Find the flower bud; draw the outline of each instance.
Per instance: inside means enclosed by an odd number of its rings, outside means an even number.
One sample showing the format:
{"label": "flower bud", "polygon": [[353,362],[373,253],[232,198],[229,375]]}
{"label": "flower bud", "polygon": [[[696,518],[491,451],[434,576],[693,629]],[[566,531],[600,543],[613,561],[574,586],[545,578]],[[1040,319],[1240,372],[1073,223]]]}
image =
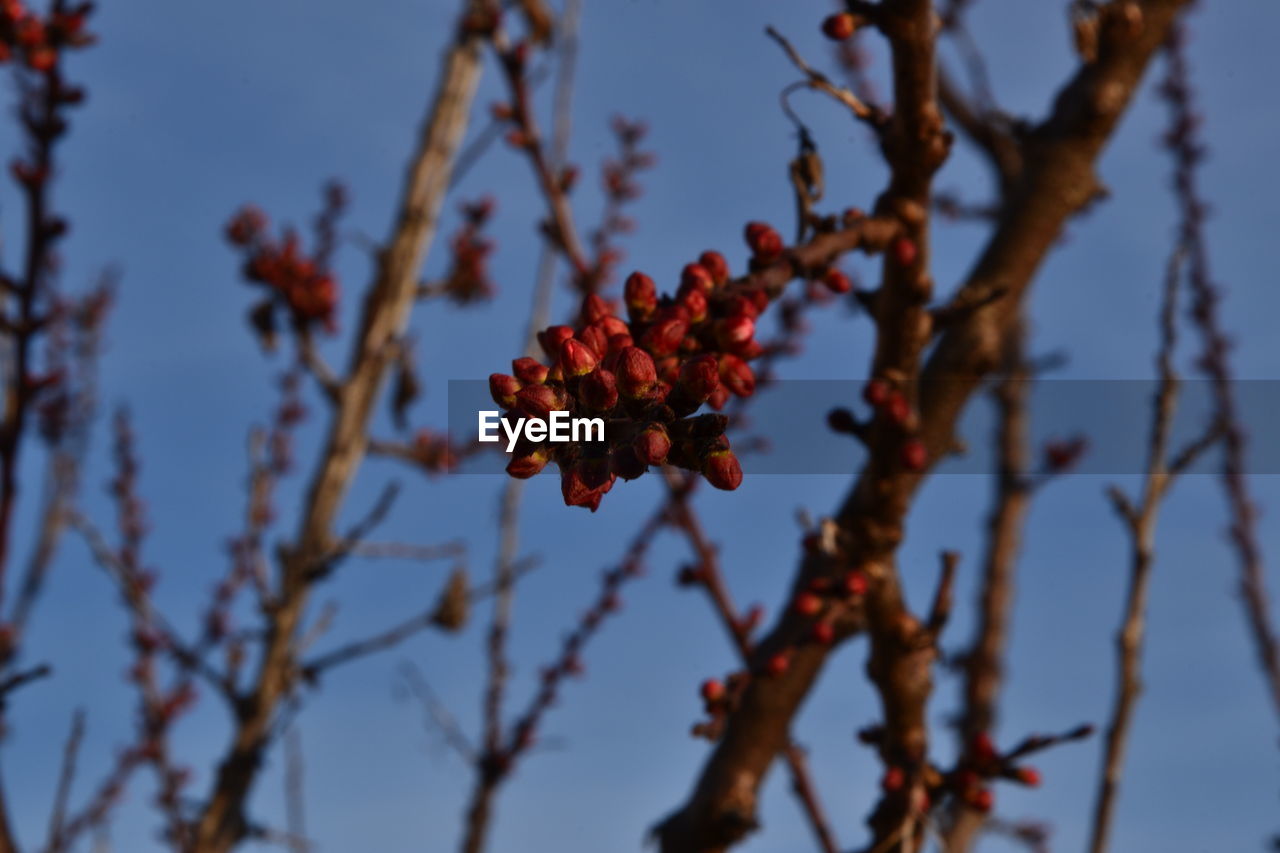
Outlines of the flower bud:
{"label": "flower bud", "polygon": [[746,226],[745,231],[746,242],[751,249],[757,261],[770,262],[780,257],[785,248],[781,235],[771,226],[765,223],[757,222],[751,222]]}
{"label": "flower bud", "polygon": [[656,309],[658,303],[656,287],[652,279],[643,273],[638,271],[632,273],[626,280],[624,288],[624,296],[629,315],[634,319],[646,319],[651,316]]}
{"label": "flower bud", "polygon": [[737,315],[724,318],[717,323],[716,330],[717,340],[722,348],[734,350],[752,340],[755,330],[755,321],[745,315]]}
{"label": "flower bud", "polygon": [[906,781],[906,775],[902,768],[897,766],[890,766],[886,770],[881,780],[881,788],[886,792],[892,793],[901,789]]}
{"label": "flower bud", "polygon": [[615,374],[603,368],[599,368],[583,377],[578,390],[579,399],[590,409],[601,412],[610,410],[617,404],[619,396]]}
{"label": "flower bud", "polygon": [[865,402],[874,408],[878,408],[886,404],[891,390],[889,385],[885,380],[876,378],[871,380],[864,386],[862,395]]}
{"label": "flower bud", "polygon": [[705,295],[711,292],[715,283],[711,273],[699,263],[689,263],[682,270],[680,288],[682,294],[692,290],[700,291]]}
{"label": "flower bud", "polygon": [[582,324],[587,326],[613,314],[606,300],[594,293],[585,295],[580,314]]}
{"label": "flower bud", "polygon": [[851,597],[861,597],[867,592],[868,586],[868,581],[865,573],[857,570],[849,571],[844,577],[843,582],[843,588],[846,594]]}
{"label": "flower bud", "polygon": [[550,453],[547,447],[539,445],[533,445],[527,448],[517,448],[506,468],[507,473],[515,479],[527,479],[541,472],[547,464],[550,458]]}
{"label": "flower bud", "polygon": [[651,325],[643,334],[641,340],[642,345],[656,356],[670,355],[677,352],[689,328],[688,321],[677,315],[661,319]]}
{"label": "flower bud", "polygon": [[572,327],[561,325],[551,327],[537,334],[538,340],[548,358],[555,359],[559,356],[561,347],[564,341],[573,337],[574,333]]}
{"label": "flower bud", "polygon": [[724,384],[720,384],[714,392],[710,396],[707,402],[714,410],[719,411],[726,405],[730,396],[730,392]]}
{"label": "flower bud", "polygon": [[927,449],[922,441],[917,438],[910,438],[902,445],[902,463],[909,471],[923,471],[927,465],[928,459]]}
{"label": "flower bud", "polygon": [[700,404],[708,399],[719,387],[720,382],[718,361],[714,355],[706,354],[687,360],[680,369],[679,386],[692,401]]}
{"label": "flower bud", "polygon": [[800,616],[811,617],[815,616],[822,610],[823,604],[821,597],[812,592],[803,592],[796,596],[793,602],[793,608]]}
{"label": "flower bud", "polygon": [[615,371],[618,387],[622,394],[630,398],[642,397],[651,389],[657,380],[657,371],[652,357],[642,349],[633,346],[625,348],[619,352],[615,367]]}
{"label": "flower bud", "polygon": [[821,26],[822,32],[830,39],[837,41],[842,41],[851,37],[857,29],[858,19],[852,14],[846,12],[831,15],[824,19]]}
{"label": "flower bud", "polygon": [[726,696],[726,691],[722,682],[714,679],[708,679],[701,684],[700,689],[700,695],[707,704],[714,704],[722,700]]}
{"label": "flower bud", "polygon": [[713,250],[708,250],[701,253],[698,263],[710,273],[714,285],[721,286],[728,282],[730,275],[730,271],[727,261],[721,253]]}
{"label": "flower bud", "polygon": [[643,475],[647,470],[647,465],[639,459],[633,448],[628,445],[615,450],[611,456],[611,465],[613,473],[625,480],[633,480]]}
{"label": "flower bud", "polygon": [[699,323],[707,319],[708,307],[707,297],[702,290],[691,289],[683,292],[680,297],[680,303],[688,311],[691,323]]}
{"label": "flower bud", "polygon": [[885,406],[885,411],[888,418],[892,423],[898,426],[906,426],[911,418],[911,409],[905,395],[896,390],[889,393]]}
{"label": "flower bud", "polygon": [[492,398],[499,406],[505,409],[510,409],[515,406],[517,394],[523,386],[521,382],[515,377],[498,373],[492,373],[489,378],[489,387]]}
{"label": "flower bud", "polygon": [[1027,766],[1017,768],[1015,772],[1015,780],[1022,784],[1031,787],[1038,787],[1041,783],[1041,775],[1035,768]]}
{"label": "flower bud", "polygon": [[767,675],[778,677],[785,673],[789,667],[790,661],[789,655],[785,652],[778,652],[770,657],[765,663],[764,669]]}
{"label": "flower bud", "polygon": [[902,266],[910,266],[916,261],[918,254],[917,246],[913,241],[905,237],[898,237],[892,245],[892,255],[895,262]]}
{"label": "flower bud", "polygon": [[811,637],[813,641],[821,645],[831,645],[835,639],[835,630],[833,626],[830,622],[823,621],[813,624],[811,631]]}
{"label": "flower bud", "polygon": [[753,394],[755,386],[755,376],[749,365],[739,357],[731,354],[723,354],[719,360],[720,379],[724,386],[734,395],[740,397],[748,397]]}
{"label": "flower bud", "polygon": [[545,382],[549,372],[549,368],[531,357],[522,357],[512,361],[513,372],[522,384],[541,384]]}
{"label": "flower bud", "polygon": [[593,324],[583,329],[576,334],[577,339],[583,343],[597,359],[603,358],[608,353],[608,340],[609,336],[601,324]]}
{"label": "flower bud", "polygon": [[735,490],[742,482],[743,474],[738,460],[732,450],[718,450],[709,453],[703,462],[702,471],[704,478],[715,488],[728,491]]}
{"label": "flower bud", "polygon": [[561,487],[563,500],[567,506],[584,506],[594,512],[598,506],[601,498],[601,494],[587,486],[577,466],[569,466],[561,469]]}
{"label": "flower bud", "polygon": [[853,288],[853,283],[849,276],[842,271],[833,267],[828,269],[822,279],[823,284],[832,292],[838,294],[844,294],[850,292]]}
{"label": "flower bud", "polygon": [[516,396],[516,405],[519,411],[528,416],[541,420],[548,420],[551,412],[565,409],[565,402],[561,392],[549,385],[530,385],[520,389]]}
{"label": "flower bud", "polygon": [[637,458],[646,465],[662,465],[666,460],[671,448],[671,442],[665,428],[660,424],[652,424],[637,434],[632,446]]}
{"label": "flower bud", "polygon": [[564,341],[561,345],[559,362],[566,378],[581,376],[591,372],[597,365],[598,359],[591,347],[581,341],[571,338]]}

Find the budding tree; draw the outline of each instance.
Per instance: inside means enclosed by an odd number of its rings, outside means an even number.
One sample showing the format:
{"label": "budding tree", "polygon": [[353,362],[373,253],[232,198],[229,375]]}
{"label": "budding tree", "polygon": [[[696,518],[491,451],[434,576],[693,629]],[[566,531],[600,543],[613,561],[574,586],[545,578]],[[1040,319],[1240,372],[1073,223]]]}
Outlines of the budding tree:
{"label": "budding tree", "polygon": [[[1,272],[6,397],[0,432],[0,711],[43,700],[33,685],[57,676],[29,631],[53,568],[92,558],[124,607],[134,726],[105,767],[81,760],[86,729],[108,697],[74,713],[66,739],[40,747],[59,770],[47,819],[16,812],[0,787],[0,851],[67,851],[106,843],[131,791],[146,785],[164,848],[214,853],[266,842],[304,851],[327,843],[304,823],[303,715],[336,669],[435,631],[439,636],[395,679],[468,772],[461,827],[432,828],[427,848],[493,849],[501,796],[550,737],[546,725],[645,575],[668,568],[682,591],[704,598],[729,650],[718,667],[677,695],[645,699],[687,713],[697,772],[650,821],[649,840],[665,853],[726,850],[759,835],[768,774],[784,774],[814,848],[878,853],[973,850],[997,833],[1044,850],[1044,829],[1000,816],[1000,791],[1042,784],[1035,760],[1052,749],[1100,752],[1092,809],[1080,812],[1092,852],[1108,849],[1139,695],[1160,510],[1183,474],[1216,471],[1230,524],[1228,540],[1247,628],[1267,691],[1280,713],[1280,652],[1269,603],[1241,404],[1205,233],[1207,206],[1197,169],[1205,154],[1185,46],[1189,0],[1074,0],[1067,9],[1074,68],[1032,116],[1015,116],[997,106],[965,0],[846,0],[835,9],[788,4],[759,38],[791,83],[753,98],[794,148],[775,173],[792,198],[778,211],[724,212],[742,238],[731,246],[693,234],[678,271],[624,254],[643,187],[657,165],[645,122],[615,117],[590,221],[582,215],[585,177],[568,155],[582,2],[464,0],[449,18],[446,48],[385,236],[375,240],[347,228],[353,188],[331,181],[308,230],[250,203],[233,212],[221,235],[240,264],[246,324],[279,397],[249,441],[243,519],[197,618],[165,612],[148,548],[144,442],[124,408],[101,420],[95,374],[115,278],[70,297],[57,276],[68,225],[53,204],[62,141],[85,92],[67,76],[69,56],[94,43],[90,4],[0,2],[0,59],[15,73],[21,150],[10,167],[24,234],[16,267]],[[1151,326],[1159,332],[1134,489],[1106,493],[1128,543],[1123,601],[1097,596],[1082,627],[1120,615],[1114,665],[1116,693],[1100,716],[999,731],[1020,555],[1034,499],[1089,455],[1092,436],[1065,435],[1035,447],[1031,425],[1032,388],[1057,360],[1043,356],[1027,306],[1039,273],[1076,218],[1108,199],[1100,159],[1147,77],[1160,73],[1177,222]],[[786,411],[856,448],[856,463],[823,470],[846,478],[846,495],[816,518],[750,517],[749,524],[796,543],[779,600],[743,607],[734,587],[756,568],[710,517],[753,481],[752,461],[789,436],[758,433],[783,368],[811,335],[810,319],[866,337],[870,359],[849,369],[858,382],[820,411]],[[988,392],[995,405],[987,521],[974,554],[936,542],[936,565],[908,564],[909,520],[932,476],[969,452],[962,419]],[[386,559],[453,567],[427,581],[432,600],[362,634],[343,635],[327,597],[362,562]],[[540,212],[503,241],[537,247],[539,262],[528,283],[494,273],[504,187],[492,197],[453,199],[461,178],[504,155],[520,162]],[[523,335],[485,339],[485,364],[423,364],[414,318],[472,311],[518,297]],[[849,648],[860,655],[872,705],[842,710],[855,737],[801,745],[796,717],[821,680],[852,677],[827,663]],[[548,664],[522,675],[512,631],[518,591],[535,580],[586,606],[558,636]],[[466,542],[439,524],[438,506],[469,494],[480,470],[503,470],[495,532]],[[570,564],[576,577],[548,575],[519,545],[525,494],[554,481],[563,504],[537,512],[569,532],[540,562]],[[871,196],[847,197],[828,152],[870,142],[886,178]],[[109,429],[111,530],[83,498],[83,466],[100,419]],[[939,189],[937,180],[962,148],[990,169],[992,197],[977,204]],[[874,780],[874,796],[855,803],[825,795],[811,758],[844,753],[847,777]],[[490,374],[479,408],[450,395],[459,430],[429,420],[418,403],[473,374]],[[1185,351],[1204,378],[1208,408],[1189,435],[1177,428]],[[478,639],[476,677],[442,692],[432,661]],[[937,231],[961,220],[974,236],[965,268],[938,264]],[[434,481],[429,494],[408,498],[372,457]],[[803,118],[820,109],[848,120],[857,138],[826,138]],[[609,515],[608,504],[632,489],[658,498],[650,513]],[[183,731],[202,712],[219,720],[214,752]],[[954,635],[959,588],[975,588],[970,637]],[[575,546],[584,524],[604,528],[617,553]],[[414,519],[415,540],[382,539],[381,527],[398,516]],[[464,688],[480,698],[476,722],[441,697]],[[824,35],[829,52],[807,54],[791,38],[800,31]],[[493,542],[493,577],[476,580],[471,564]],[[284,808],[273,809],[262,788],[283,774]],[[368,256],[364,282],[346,274],[346,255]],[[937,686],[950,681],[961,703],[940,711]],[[501,93],[487,111],[475,101],[482,84]],[[966,83],[947,70],[946,50],[962,58]],[[731,127],[699,156],[737,144]],[[478,604],[489,614],[479,633],[465,630]],[[670,542],[686,555],[663,567]]]}

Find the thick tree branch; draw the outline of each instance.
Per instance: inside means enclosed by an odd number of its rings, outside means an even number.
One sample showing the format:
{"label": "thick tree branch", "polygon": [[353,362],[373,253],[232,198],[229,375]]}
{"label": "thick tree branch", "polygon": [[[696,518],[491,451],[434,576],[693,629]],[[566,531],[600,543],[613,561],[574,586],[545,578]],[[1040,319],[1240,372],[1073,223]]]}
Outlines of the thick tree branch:
{"label": "thick tree branch", "polygon": [[[378,256],[375,276],[365,298],[362,318],[332,418],[329,435],[310,485],[296,540],[281,561],[277,609],[273,612],[257,676],[240,713],[229,749],[221,762],[212,789],[196,824],[195,849],[202,853],[226,853],[248,831],[243,812],[280,704],[293,687],[295,643],[317,566],[331,557],[334,541],[333,525],[365,451],[369,421],[415,299],[421,264],[436,227],[458,145],[464,131],[480,73],[480,34],[462,25],[445,55],[441,77],[418,147],[411,161],[400,205],[388,243]],[[485,12],[485,3],[468,0],[463,12]]]}
{"label": "thick tree branch", "polygon": [[[1149,63],[1186,0],[1149,0],[1136,5],[1143,19],[1139,33],[1118,25],[1105,27],[1096,59],[1081,68],[1059,94],[1049,117],[1031,134],[1023,176],[961,292],[974,295],[1005,287],[1008,295],[979,309],[944,331],[924,370],[919,399],[920,435],[931,461],[942,457],[952,446],[955,423],[984,375],[997,366],[1005,337],[1035,273],[1069,219],[1096,195],[1095,163]],[[789,725],[828,657],[829,648],[807,645],[795,650],[786,671],[773,679],[752,681],[685,804],[658,828],[663,852],[722,850],[738,840],[754,822],[755,796],[765,772],[786,741]],[[837,517],[858,551],[850,562],[872,566],[881,578],[889,573],[883,555],[890,554],[902,535],[901,522],[922,475],[895,469],[896,453],[873,453]],[[903,129],[930,120],[926,110],[901,93],[926,92],[924,103],[932,104],[932,67],[913,67],[906,51],[894,51],[898,109],[885,142],[896,171],[886,202],[904,199],[927,205],[929,156],[910,163],[924,142]],[[907,270],[886,269],[885,285],[899,303],[884,316],[895,317],[896,332],[882,329],[873,374],[895,367],[910,376],[921,349],[921,330],[927,331],[918,283]],[[790,644],[801,628],[797,616],[787,612],[757,647],[758,661]],[[877,610],[903,613],[896,582],[874,584]],[[907,14],[896,40],[930,38],[932,25]],[[823,561],[811,553],[801,564],[794,590],[824,570]],[[901,718],[900,738],[924,723],[916,714]],[[907,220],[921,220],[907,235],[919,238],[923,222],[920,212],[906,205]],[[846,634],[862,627],[861,613],[850,611],[843,627]]]}

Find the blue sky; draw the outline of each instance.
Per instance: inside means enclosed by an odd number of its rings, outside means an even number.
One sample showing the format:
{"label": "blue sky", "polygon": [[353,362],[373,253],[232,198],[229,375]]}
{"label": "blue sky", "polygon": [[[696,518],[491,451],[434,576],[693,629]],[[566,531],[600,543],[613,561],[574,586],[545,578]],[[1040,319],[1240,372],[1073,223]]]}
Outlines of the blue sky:
{"label": "blue sky", "polygon": [[[245,432],[267,415],[281,361],[264,359],[242,322],[252,297],[219,233],[230,211],[249,199],[293,222],[311,217],[323,179],[339,175],[352,189],[351,233],[382,236],[453,18],[454,2],[249,0],[197,4],[134,0],[104,5],[96,21],[103,41],[71,66],[91,89],[67,148],[58,201],[74,222],[65,279],[75,287],[108,263],[123,269],[123,291],[110,330],[102,396],[135,414],[154,529],[147,555],[163,576],[158,595],[177,621],[191,618],[224,564],[222,545],[242,513]],[[607,121],[615,112],[647,119],[660,164],[646,176],[627,262],[668,280],[703,248],[720,248],[740,267],[742,222],[763,217],[789,229],[791,205],[784,167],[795,143],[775,96],[795,75],[762,31],[774,23],[814,60],[827,54],[817,27],[826,2],[611,0],[586,7],[572,155],[589,177],[612,148]],[[1146,674],[1113,849],[1223,852],[1255,849],[1278,827],[1276,730],[1240,619],[1216,482],[1195,476],[1180,484],[1163,517]],[[697,682],[734,668],[734,656],[702,600],[669,582],[685,551],[666,538],[653,549],[650,576],[627,591],[625,609],[587,653],[588,679],[570,686],[545,731],[563,743],[524,764],[499,803],[493,851],[635,850],[648,826],[681,800],[708,748],[686,734],[698,713]],[[413,660],[463,721],[479,720],[482,625],[455,637],[427,636],[327,679],[302,718],[310,831],[329,853],[452,849],[471,775],[424,727],[417,707],[392,699],[396,666]],[[1215,210],[1209,234],[1241,377],[1276,379],[1273,229],[1280,207],[1274,45],[1280,7],[1207,4],[1194,16],[1191,50],[1213,152],[1203,177]],[[1154,145],[1165,118],[1149,79],[1100,166],[1114,198],[1079,222],[1042,272],[1031,298],[1036,348],[1070,353],[1069,378],[1150,377],[1157,290],[1173,223],[1165,161]],[[1025,550],[1001,740],[1103,718],[1111,702],[1112,641],[1123,585],[1125,540],[1101,494],[1109,478],[1079,475],[1055,484],[1036,500]],[[106,580],[75,541],[64,549],[28,646],[58,674],[19,695],[3,754],[5,779],[21,833],[34,844],[46,823],[60,749],[74,707],[90,711],[84,767],[100,767],[128,734],[133,698],[123,687],[125,619]],[[496,302],[463,311],[431,304],[413,318],[428,395],[414,423],[442,426],[446,382],[499,371],[518,350],[538,248],[532,224],[542,211],[525,163],[498,148],[460,186],[458,198],[497,194]],[[653,481],[614,489],[597,515],[563,507],[549,477],[528,488],[523,548],[544,562],[522,585],[513,637],[515,708],[633,529],[660,497]],[[704,495],[701,503],[740,602],[779,601],[798,555],[794,511],[830,512],[848,477],[750,477],[737,493]],[[877,713],[862,671],[866,644],[855,641],[837,654],[796,724],[842,842],[859,844],[879,773],[851,735]],[[971,15],[1002,105],[1038,118],[1073,64],[1061,5],[985,0]],[[429,483],[386,462],[369,463],[347,505],[356,518],[392,476],[408,486],[384,536],[418,543],[466,536],[473,572],[489,572],[499,478],[469,477]],[[985,476],[937,477],[914,508],[901,562],[913,602],[924,605],[940,548],[957,548],[975,563],[991,484]],[[433,600],[446,568],[390,562],[350,565],[318,598],[341,603],[325,648],[415,612]],[[1051,823],[1057,850],[1082,847],[1100,746],[1090,741],[1044,755],[1040,791],[999,790],[1000,814]],[[834,104],[801,95],[796,104],[823,148],[832,203],[869,205],[885,177],[873,144]],[[804,354],[783,369],[789,378],[863,377],[872,330],[835,308],[818,318]],[[764,831],[742,848],[757,853],[805,850],[810,840],[779,774],[763,795]],[[180,728],[180,744],[203,789],[227,731],[211,702]],[[157,850],[147,781],[134,787],[114,829],[117,851]],[[940,227],[934,274],[944,289],[959,281],[983,237],[973,226]],[[1257,477],[1264,551],[1280,555],[1280,479]],[[988,184],[977,160],[959,151],[937,182],[980,199]],[[254,816],[282,823],[278,755],[258,785]],[[107,523],[102,429],[86,485],[86,511]],[[340,267],[348,309],[369,271],[361,249],[348,246]],[[955,684],[943,677],[930,711],[944,754]],[[574,201],[581,221],[594,222],[601,200],[589,180]],[[950,641],[969,636],[970,585],[965,583]],[[476,104],[501,97],[490,67]],[[318,431],[314,423],[298,452],[307,461]],[[440,271],[445,253],[433,250],[426,273]],[[13,208],[12,188],[2,189],[0,210]],[[281,501],[297,506],[296,480]],[[457,224],[452,201],[443,234]]]}

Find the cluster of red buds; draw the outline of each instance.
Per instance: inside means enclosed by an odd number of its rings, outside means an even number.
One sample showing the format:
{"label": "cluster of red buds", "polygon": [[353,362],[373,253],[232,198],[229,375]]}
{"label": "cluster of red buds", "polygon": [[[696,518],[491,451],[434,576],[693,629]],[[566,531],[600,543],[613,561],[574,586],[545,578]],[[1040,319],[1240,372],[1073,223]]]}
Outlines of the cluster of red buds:
{"label": "cluster of red buds", "polygon": [[959,764],[946,778],[946,782],[952,793],[968,806],[984,813],[989,812],[994,804],[994,796],[987,782],[993,779],[1002,778],[1030,787],[1037,787],[1042,780],[1036,768],[1024,765],[1015,765],[1013,761],[1002,756],[987,733],[979,732],[971,740],[969,748]]}
{"label": "cluster of red buds", "polygon": [[457,304],[464,305],[492,298],[495,291],[488,269],[488,260],[494,249],[494,242],[484,235],[483,230],[493,214],[495,203],[492,198],[486,197],[474,202],[464,203],[460,207],[464,222],[451,241],[452,261],[448,275],[440,285],[440,290]]}
{"label": "cluster of red buds", "polygon": [[[743,399],[755,393],[756,377],[748,362],[765,351],[756,338],[756,320],[771,301],[765,289],[748,284],[730,285],[729,265],[719,252],[707,251],[683,268],[677,293],[660,297],[654,280],[640,271],[628,277],[624,290],[626,321],[596,293],[585,296],[576,326],[552,326],[537,335],[550,365],[529,357],[513,360],[513,375],[491,374],[490,389],[494,399],[510,416],[547,420],[554,410],[605,420],[604,442],[518,443],[506,471],[519,479],[535,475],[553,460],[559,465],[565,504],[596,509],[617,478],[636,479],[654,465],[668,464],[700,473],[715,487],[731,491],[740,485],[743,471],[724,434],[728,419],[716,414],[695,415],[704,404],[720,410],[732,395]],[[785,246],[776,229],[753,222],[745,229],[755,265],[767,265],[781,258]]]}
{"label": "cluster of red buds", "polygon": [[60,50],[86,47],[94,42],[94,37],[85,30],[86,19],[94,6],[90,3],[84,3],[68,9],[57,8],[44,17],[26,8],[22,0],[3,0],[0,4],[0,64],[15,58],[31,70],[46,74],[51,73],[57,66]]}
{"label": "cluster of red buds", "polygon": [[276,330],[276,311],[283,307],[296,330],[308,330],[317,324],[330,332],[336,331],[339,291],[337,282],[322,259],[303,250],[297,232],[287,228],[279,243],[267,235],[269,223],[266,214],[254,206],[245,206],[227,224],[225,234],[230,243],[245,253],[243,274],[248,282],[265,286],[270,291],[269,296],[250,311],[250,321],[267,346],[273,342]]}
{"label": "cluster of red buds", "polygon": [[[918,435],[919,419],[902,387],[888,378],[876,377],[868,381],[863,389],[863,399],[872,409],[874,414],[901,432],[899,459],[901,466],[910,471],[922,471],[928,466],[929,458],[927,447]],[[835,431],[860,436],[864,434],[865,427],[847,408],[836,408],[828,414],[828,424]]]}
{"label": "cluster of red buds", "polygon": [[[809,621],[808,641],[824,645],[831,645],[835,640],[835,627],[827,616],[833,602],[856,604],[861,602],[869,588],[868,574],[862,568],[852,568],[838,577],[820,576],[810,581],[806,588],[796,594],[792,599],[791,606],[795,613]],[[818,547],[813,540],[818,534],[810,534],[806,539],[805,545],[808,550]]]}

